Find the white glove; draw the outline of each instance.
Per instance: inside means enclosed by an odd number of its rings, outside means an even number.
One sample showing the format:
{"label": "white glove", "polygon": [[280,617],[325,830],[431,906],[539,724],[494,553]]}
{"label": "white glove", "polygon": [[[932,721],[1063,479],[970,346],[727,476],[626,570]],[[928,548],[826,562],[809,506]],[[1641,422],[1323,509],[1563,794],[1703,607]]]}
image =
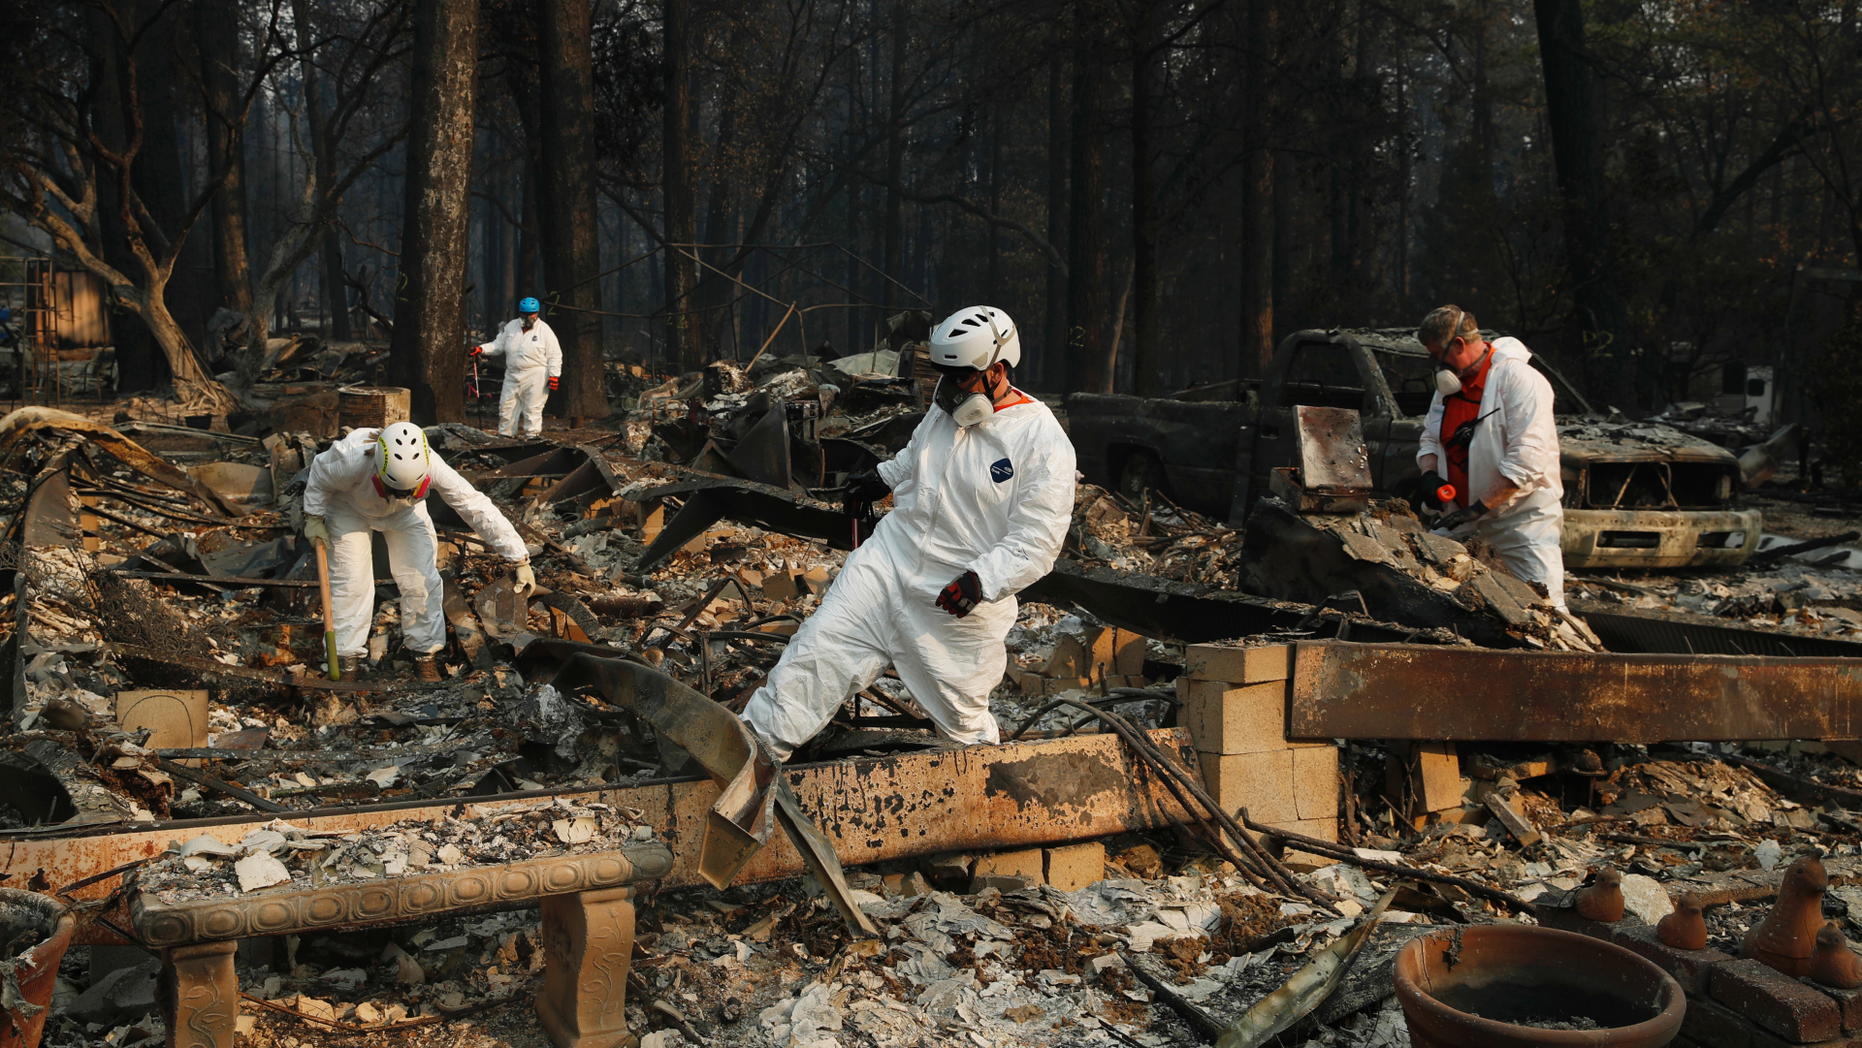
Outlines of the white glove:
{"label": "white glove", "polygon": [[537,589],[537,580],[532,566],[526,561],[517,565],[513,573],[516,593],[521,597],[527,597]]}
{"label": "white glove", "polygon": [[306,540],[326,546],[330,546],[330,536],[324,516],[320,514],[308,514],[304,517],[303,526],[303,533]]}

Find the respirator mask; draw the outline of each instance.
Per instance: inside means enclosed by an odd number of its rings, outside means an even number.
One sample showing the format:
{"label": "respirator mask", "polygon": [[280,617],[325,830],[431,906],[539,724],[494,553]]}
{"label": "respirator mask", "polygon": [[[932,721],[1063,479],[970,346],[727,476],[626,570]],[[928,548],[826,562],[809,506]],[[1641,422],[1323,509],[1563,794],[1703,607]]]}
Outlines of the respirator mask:
{"label": "respirator mask", "polygon": [[990,417],[994,411],[993,403],[987,392],[965,390],[947,373],[941,377],[933,395],[934,403],[952,417],[956,424],[964,428],[973,426]]}
{"label": "respirator mask", "polygon": [[1457,373],[1446,364],[1438,361],[1434,375],[1434,382],[1437,391],[1444,397],[1451,396],[1462,391],[1463,385]]}

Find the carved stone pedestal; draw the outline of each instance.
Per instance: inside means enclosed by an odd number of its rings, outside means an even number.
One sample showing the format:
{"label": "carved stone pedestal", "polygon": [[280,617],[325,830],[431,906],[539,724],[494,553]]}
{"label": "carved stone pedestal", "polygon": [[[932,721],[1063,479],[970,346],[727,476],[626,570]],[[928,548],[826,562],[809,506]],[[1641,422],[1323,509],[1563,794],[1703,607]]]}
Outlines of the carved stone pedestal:
{"label": "carved stone pedestal", "polygon": [[543,898],[541,932],[546,961],[544,989],[537,999],[537,1012],[550,1039],[557,1048],[635,1048],[639,1041],[627,1029],[624,1006],[636,926],[631,886]]}
{"label": "carved stone pedestal", "polygon": [[167,1027],[166,1048],[233,1048],[238,1005],[238,988],[234,962],[237,942],[228,940],[164,948],[162,952],[161,1005]]}

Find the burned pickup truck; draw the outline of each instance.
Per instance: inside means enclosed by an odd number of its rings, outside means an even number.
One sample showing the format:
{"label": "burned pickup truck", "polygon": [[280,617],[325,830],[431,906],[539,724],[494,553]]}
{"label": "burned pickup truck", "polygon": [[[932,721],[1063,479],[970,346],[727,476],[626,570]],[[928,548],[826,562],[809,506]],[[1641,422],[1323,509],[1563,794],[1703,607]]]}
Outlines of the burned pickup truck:
{"label": "burned pickup truck", "polygon": [[[1301,330],[1282,341],[1265,379],[1222,383],[1156,399],[1077,393],[1066,398],[1070,434],[1086,479],[1138,499],[1150,488],[1191,509],[1240,522],[1267,488],[1272,469],[1294,464],[1294,409],[1303,406],[1351,408],[1360,411],[1375,489],[1388,494],[1419,475],[1414,459],[1433,390],[1431,359],[1410,330]],[[1552,380],[1559,416],[1565,508],[1563,548],[1568,569],[1730,567],[1743,563],[1760,542],[1761,514],[1734,504],[1741,486],[1738,459],[1724,448],[1655,423],[1607,423],[1562,376],[1535,354],[1533,361]]]}

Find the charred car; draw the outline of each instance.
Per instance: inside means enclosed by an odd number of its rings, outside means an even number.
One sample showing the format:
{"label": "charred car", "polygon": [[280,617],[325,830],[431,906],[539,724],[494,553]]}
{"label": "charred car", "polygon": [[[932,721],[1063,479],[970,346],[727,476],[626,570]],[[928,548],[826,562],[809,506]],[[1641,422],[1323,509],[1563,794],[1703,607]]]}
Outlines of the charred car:
{"label": "charred car", "polygon": [[[1078,393],[1066,397],[1068,423],[1079,464],[1087,479],[1138,500],[1150,489],[1192,509],[1240,523],[1267,488],[1272,469],[1293,465],[1293,412],[1302,405],[1350,408],[1360,412],[1375,488],[1392,495],[1420,475],[1414,460],[1433,391],[1432,360],[1410,330],[1310,330],[1283,339],[1265,378],[1214,384],[1160,399]],[[1564,554],[1568,569],[1730,567],[1743,563],[1760,542],[1761,513],[1735,505],[1742,483],[1738,461],[1730,451],[1672,428],[1648,423],[1606,422],[1543,357],[1532,360],[1551,380],[1557,400],[1565,495]]]}

